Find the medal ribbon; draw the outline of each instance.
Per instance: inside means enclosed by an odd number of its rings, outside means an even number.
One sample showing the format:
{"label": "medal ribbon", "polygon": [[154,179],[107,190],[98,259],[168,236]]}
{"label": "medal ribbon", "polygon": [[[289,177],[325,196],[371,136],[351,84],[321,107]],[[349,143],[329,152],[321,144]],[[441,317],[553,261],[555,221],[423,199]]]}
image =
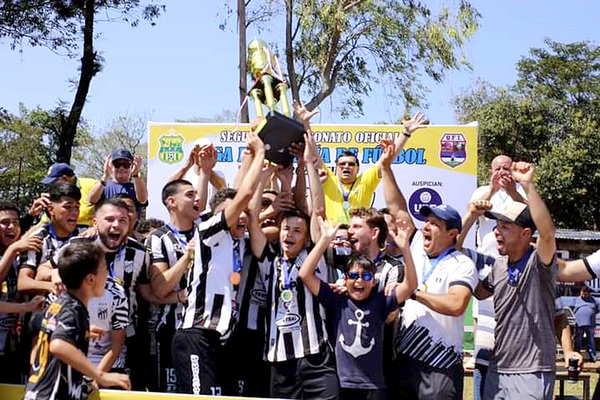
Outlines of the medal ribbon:
{"label": "medal ribbon", "polygon": [[455,250],[454,245],[445,250],[436,257],[429,259],[431,267],[426,273],[427,259],[429,257],[425,256],[424,264],[422,272],[422,279],[421,283],[425,284],[436,268],[440,261],[453,251]]}
{"label": "medal ribbon", "polygon": [[182,248],[182,251],[185,253],[187,250],[188,243],[187,239],[185,235],[181,234],[179,230],[171,224],[167,224],[167,226],[174,234]]}
{"label": "medal ribbon", "polygon": [[287,260],[282,258],[280,259],[281,261],[282,273],[281,275],[282,279],[281,285],[282,283],[282,290],[290,289],[291,285],[291,269]]}
{"label": "medal ribbon", "polygon": [[343,199],[344,202],[348,202],[349,201],[349,197],[352,190],[356,181],[352,183],[348,192],[345,191],[344,184],[343,184],[340,179],[339,183],[340,189]]}
{"label": "medal ribbon", "polygon": [[237,273],[241,270],[242,264],[240,252],[240,239],[233,239],[234,244],[233,245],[233,273]]}
{"label": "medal ribbon", "polygon": [[[124,255],[125,250],[125,246],[121,244],[121,246],[113,261],[112,261],[108,264],[109,276],[112,278],[116,278],[114,275],[114,267],[117,261],[121,260],[121,259]],[[122,284],[121,280],[119,278],[118,283]]]}
{"label": "medal ribbon", "polygon": [[526,264],[533,250],[531,248],[520,260],[513,264],[509,262],[507,266],[507,270],[509,275],[508,283],[512,286],[517,286],[519,283],[519,277],[522,270]]}

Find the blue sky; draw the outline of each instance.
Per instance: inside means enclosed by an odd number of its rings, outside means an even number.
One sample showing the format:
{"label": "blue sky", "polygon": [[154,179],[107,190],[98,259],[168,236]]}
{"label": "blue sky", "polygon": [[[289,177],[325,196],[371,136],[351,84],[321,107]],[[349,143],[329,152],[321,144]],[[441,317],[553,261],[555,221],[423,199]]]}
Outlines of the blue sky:
{"label": "blue sky", "polygon": [[[99,128],[120,114],[151,116],[152,120],[165,122],[196,117],[211,117],[225,109],[237,110],[237,40],[234,19],[230,19],[227,31],[221,31],[218,27],[223,18],[223,1],[180,0],[168,2],[167,10],[154,27],[142,22],[136,29],[124,23],[103,23],[98,28],[102,35],[95,42],[106,62],[104,68],[93,80],[83,117]],[[451,72],[442,84],[427,83],[431,91],[427,98],[429,106],[425,111],[434,124],[452,124],[454,117],[450,100],[481,78],[498,85],[511,84],[516,78],[515,63],[533,47],[541,47],[546,37],[556,41],[569,42],[584,40],[600,43],[600,3],[596,0],[565,1],[513,0],[497,1],[483,0],[472,2],[482,15],[480,30],[464,49],[474,71]],[[23,47],[22,53],[10,50],[6,42],[0,44],[0,106],[16,113],[19,101],[31,107],[53,108],[61,98],[71,104],[75,88],[67,81],[78,76],[78,61],[60,57],[44,48]],[[335,98],[322,105],[318,122],[329,123],[394,121],[402,110],[390,106],[381,89],[377,87],[366,103],[364,116],[344,120],[329,109]],[[434,6],[458,1],[434,2]],[[263,36],[279,34],[273,30]],[[250,32],[249,39],[256,35]]]}

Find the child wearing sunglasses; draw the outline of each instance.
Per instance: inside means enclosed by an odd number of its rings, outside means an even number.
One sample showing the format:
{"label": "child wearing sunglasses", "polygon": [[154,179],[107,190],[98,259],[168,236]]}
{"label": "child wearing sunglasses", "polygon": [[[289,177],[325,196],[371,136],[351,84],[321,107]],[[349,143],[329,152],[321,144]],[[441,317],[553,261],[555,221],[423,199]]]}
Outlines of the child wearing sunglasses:
{"label": "child wearing sunglasses", "polygon": [[386,398],[386,389],[383,368],[383,334],[386,317],[411,295],[417,286],[417,278],[409,247],[409,242],[405,224],[400,224],[397,232],[393,233],[397,246],[401,249],[405,262],[405,277],[401,283],[387,287],[385,291],[372,290],[376,287],[375,276],[376,268],[372,261],[364,255],[353,255],[348,262],[345,280],[346,294],[335,294],[327,283],[320,280],[315,274],[318,263],[329,244],[335,237],[338,227],[333,227],[319,217],[321,237],[302,265],[299,275],[304,284],[326,309],[331,312],[337,371],[341,386],[340,399],[366,399],[370,400]]}

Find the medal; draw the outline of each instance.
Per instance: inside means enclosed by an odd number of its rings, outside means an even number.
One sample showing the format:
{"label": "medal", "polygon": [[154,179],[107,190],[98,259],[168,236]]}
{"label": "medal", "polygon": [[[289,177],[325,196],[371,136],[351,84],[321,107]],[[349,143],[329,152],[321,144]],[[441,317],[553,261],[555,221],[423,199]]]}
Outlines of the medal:
{"label": "medal", "polygon": [[424,283],[423,283],[418,286],[418,290],[423,292],[427,292],[427,285]]}
{"label": "medal", "polygon": [[237,286],[240,284],[241,278],[241,274],[238,272],[232,272],[230,275],[230,281],[233,286]]}
{"label": "medal", "polygon": [[349,201],[343,201],[342,206],[344,210],[348,210],[350,208],[350,204]]}
{"label": "medal", "polygon": [[281,300],[285,303],[287,303],[291,302],[293,298],[293,294],[291,290],[289,289],[284,289],[283,291],[282,289],[280,296]]}

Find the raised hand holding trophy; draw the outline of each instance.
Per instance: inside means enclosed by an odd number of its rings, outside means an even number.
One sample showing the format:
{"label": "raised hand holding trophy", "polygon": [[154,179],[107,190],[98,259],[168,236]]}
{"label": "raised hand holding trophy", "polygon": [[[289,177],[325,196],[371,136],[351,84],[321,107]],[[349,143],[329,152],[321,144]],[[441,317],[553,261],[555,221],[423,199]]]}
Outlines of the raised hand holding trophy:
{"label": "raised hand holding trophy", "polygon": [[[248,57],[251,73],[256,80],[250,90],[249,95],[253,100],[257,117],[265,117],[257,127],[256,131],[265,144],[265,155],[268,160],[281,165],[289,165],[293,159],[293,155],[289,153],[288,148],[294,143],[302,143],[305,130],[301,123],[292,119],[292,111],[287,97],[288,85],[283,75],[279,61],[270,51],[264,41],[255,39],[248,45]],[[277,102],[281,105],[281,113],[277,111]],[[266,116],[263,111],[263,104],[267,107]]]}

